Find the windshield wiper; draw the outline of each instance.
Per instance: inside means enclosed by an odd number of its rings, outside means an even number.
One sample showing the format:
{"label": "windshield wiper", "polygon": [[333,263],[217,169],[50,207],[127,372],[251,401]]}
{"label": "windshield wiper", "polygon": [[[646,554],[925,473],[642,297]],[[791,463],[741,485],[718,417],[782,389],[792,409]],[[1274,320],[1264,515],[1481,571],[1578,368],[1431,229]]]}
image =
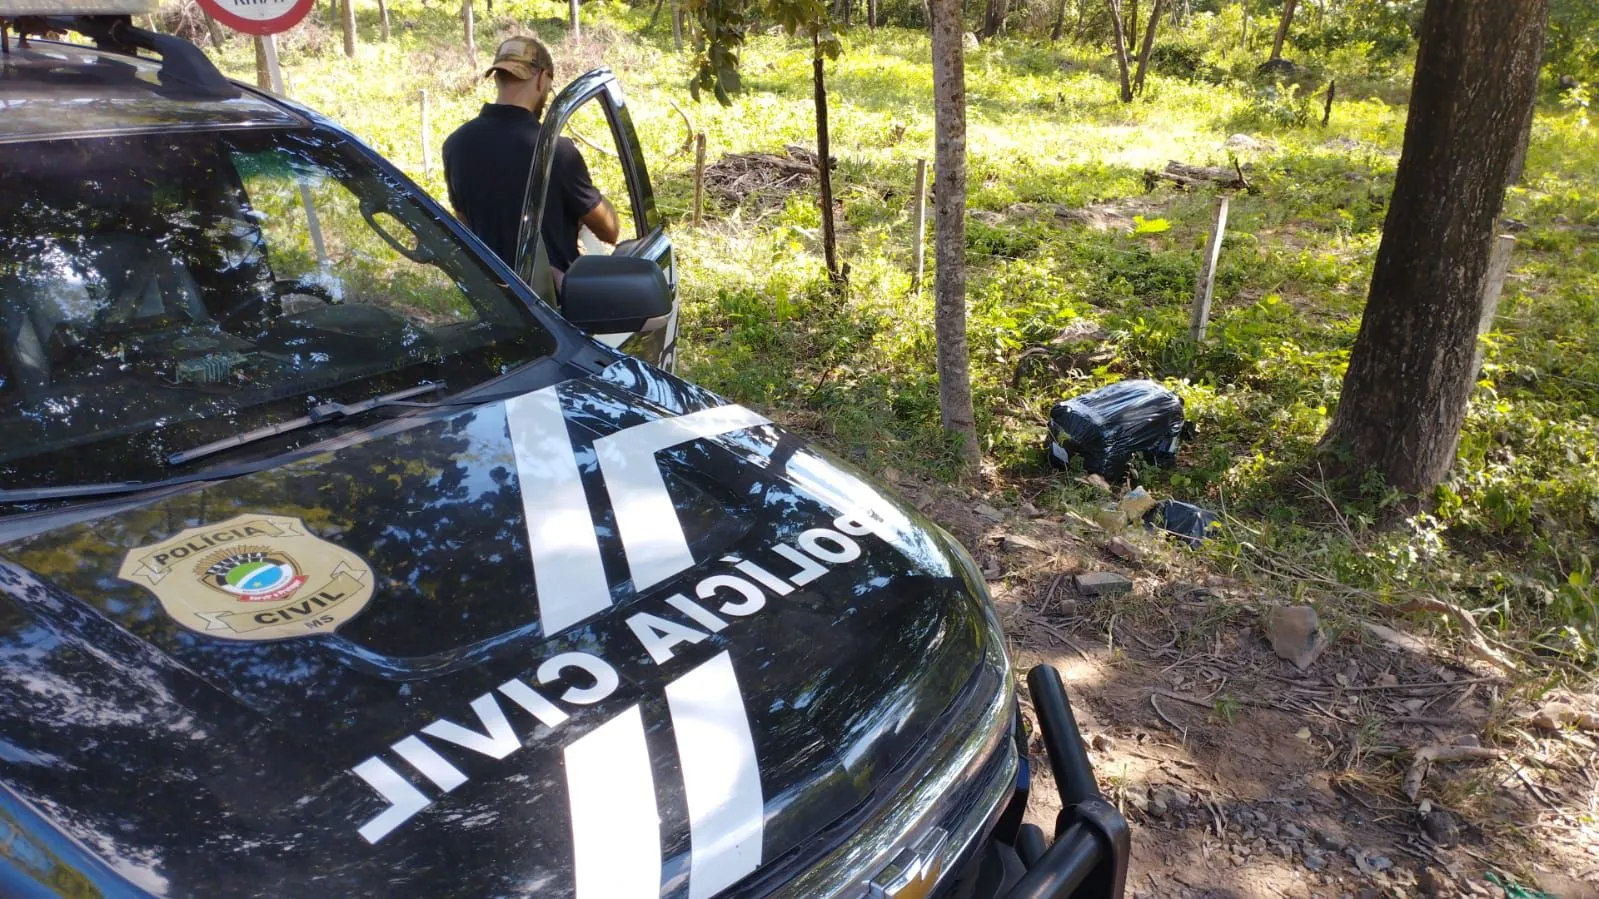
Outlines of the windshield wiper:
{"label": "windshield wiper", "polygon": [[[445,385],[441,382],[426,384],[352,404],[323,403],[302,418],[244,433],[231,438],[172,455],[168,461],[175,465],[199,457],[196,453],[210,454],[287,431],[317,423],[310,420],[315,416],[318,421],[336,420],[382,406],[404,406],[420,408],[438,408],[491,403],[527,393],[527,388],[453,397],[433,402],[408,402],[408,398],[443,389]],[[257,461],[220,470],[210,469],[155,481],[133,482],[107,482],[20,489],[0,489],[0,505],[20,504],[132,493],[204,481],[223,480],[282,464],[280,460]]]}
{"label": "windshield wiper", "polygon": [[445,389],[445,382],[430,382],[349,404],[328,402],[310,408],[305,416],[254,429],[190,449],[173,453],[165,459],[168,465],[181,465],[225,451],[295,431],[334,421],[342,420],[380,407],[402,405],[425,405],[404,402],[413,397]]}

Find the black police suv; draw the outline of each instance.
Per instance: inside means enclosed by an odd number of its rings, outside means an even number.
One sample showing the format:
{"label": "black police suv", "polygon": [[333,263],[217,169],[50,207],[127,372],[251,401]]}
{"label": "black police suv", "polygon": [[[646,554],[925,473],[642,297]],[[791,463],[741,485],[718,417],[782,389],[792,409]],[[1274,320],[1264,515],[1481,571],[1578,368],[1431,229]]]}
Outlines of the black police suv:
{"label": "black police suv", "polygon": [[[760,416],[590,338],[596,332],[659,363],[670,363],[671,248],[651,203],[637,206],[641,234],[617,255],[584,255],[566,275],[557,312],[533,247],[520,274],[505,266],[394,167],[314,112],[222,78],[192,45],[107,16],[10,17],[0,31],[0,896],[84,897],[528,896],[533,897],[1118,897],[1123,889],[1127,825],[1099,796],[1058,676],[1036,668],[1029,685],[1065,809],[1050,836],[1021,820],[1030,781],[1010,665],[982,577],[949,535],[849,468]],[[632,138],[615,78],[597,71],[574,88],[606,98],[623,142]],[[545,161],[530,174],[530,221],[537,222]],[[96,46],[43,40],[74,31]],[[628,178],[647,178],[635,150]]]}

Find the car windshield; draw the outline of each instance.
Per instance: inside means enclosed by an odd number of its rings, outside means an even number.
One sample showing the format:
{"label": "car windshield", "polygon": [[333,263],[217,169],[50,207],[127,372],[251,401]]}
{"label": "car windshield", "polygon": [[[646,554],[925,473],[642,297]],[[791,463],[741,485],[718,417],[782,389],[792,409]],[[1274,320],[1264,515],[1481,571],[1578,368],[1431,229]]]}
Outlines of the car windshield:
{"label": "car windshield", "polygon": [[339,138],[306,129],[239,129],[0,144],[6,187],[0,199],[0,487],[16,488],[96,480],[144,480],[165,475],[170,453],[301,415],[314,402],[350,402],[434,380],[455,391],[552,352],[555,340],[518,298],[428,210]]}

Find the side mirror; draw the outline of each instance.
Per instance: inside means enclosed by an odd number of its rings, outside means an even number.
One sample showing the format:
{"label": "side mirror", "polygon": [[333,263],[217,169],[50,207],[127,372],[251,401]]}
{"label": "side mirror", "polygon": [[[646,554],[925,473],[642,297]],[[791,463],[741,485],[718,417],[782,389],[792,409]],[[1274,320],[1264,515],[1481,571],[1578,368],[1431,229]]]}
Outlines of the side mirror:
{"label": "side mirror", "polygon": [[572,324],[591,333],[614,333],[648,331],[663,327],[673,307],[671,292],[663,271],[657,263],[647,259],[609,255],[584,255],[575,260],[566,273],[562,288],[562,312]]}

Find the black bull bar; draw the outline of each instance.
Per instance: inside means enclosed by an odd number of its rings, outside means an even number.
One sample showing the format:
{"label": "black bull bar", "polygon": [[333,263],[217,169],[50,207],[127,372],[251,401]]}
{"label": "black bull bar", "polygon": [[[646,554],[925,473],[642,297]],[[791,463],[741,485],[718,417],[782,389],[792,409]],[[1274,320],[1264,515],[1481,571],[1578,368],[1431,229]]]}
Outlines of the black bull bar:
{"label": "black bull bar", "polygon": [[1130,828],[1124,817],[1100,795],[1083,740],[1060,676],[1052,666],[1040,665],[1028,672],[1027,682],[1052,771],[1063,806],[1056,820],[1052,843],[1036,825],[1016,824],[1014,848],[1028,871],[1004,895],[1004,899],[1121,899],[1124,893],[1130,850]]}

